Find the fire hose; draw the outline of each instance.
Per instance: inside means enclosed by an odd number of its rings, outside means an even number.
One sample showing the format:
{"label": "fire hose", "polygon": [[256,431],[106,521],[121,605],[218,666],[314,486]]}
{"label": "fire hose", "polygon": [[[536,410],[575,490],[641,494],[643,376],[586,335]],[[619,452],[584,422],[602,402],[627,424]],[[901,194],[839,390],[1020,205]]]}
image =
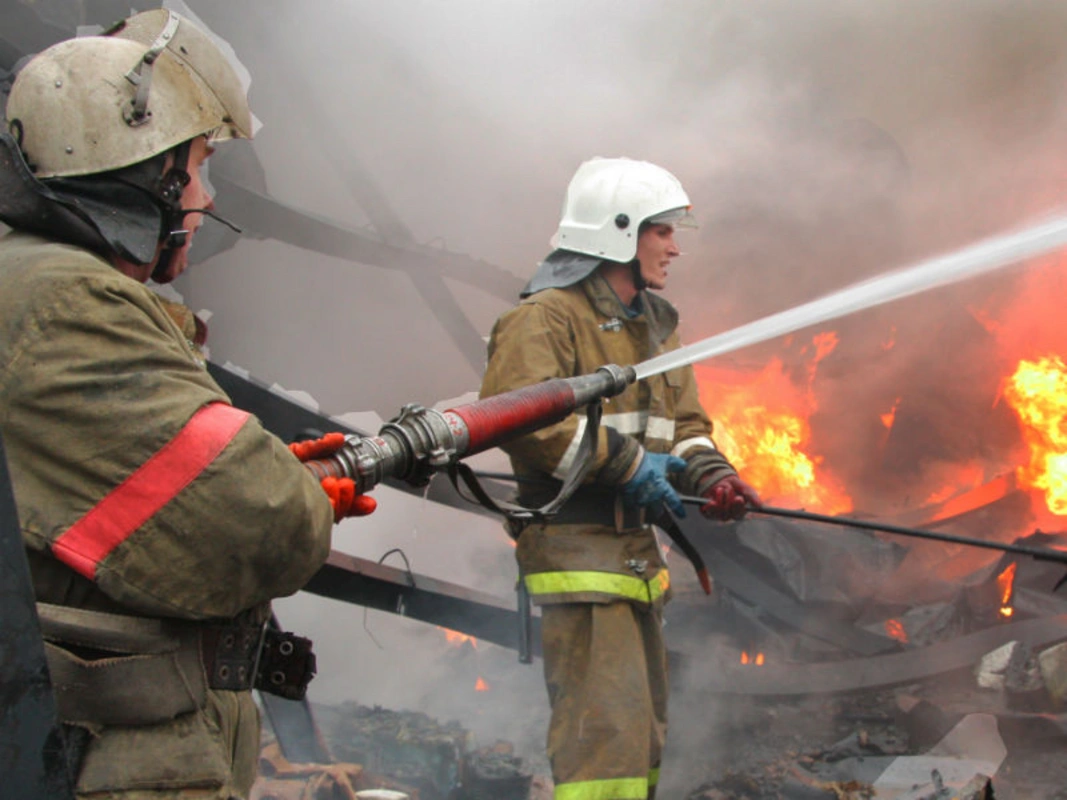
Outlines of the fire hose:
{"label": "fire hose", "polygon": [[365,493],[387,478],[402,480],[414,486],[424,486],[437,471],[448,468],[463,458],[495,447],[509,440],[562,420],[577,410],[621,393],[636,380],[635,368],[605,365],[588,375],[550,380],[442,411],[411,404],[405,406],[397,417],[384,424],[376,436],[350,436],[343,447],[327,458],[305,461],[305,466],[320,479],[330,476],[351,478],[360,493]]}

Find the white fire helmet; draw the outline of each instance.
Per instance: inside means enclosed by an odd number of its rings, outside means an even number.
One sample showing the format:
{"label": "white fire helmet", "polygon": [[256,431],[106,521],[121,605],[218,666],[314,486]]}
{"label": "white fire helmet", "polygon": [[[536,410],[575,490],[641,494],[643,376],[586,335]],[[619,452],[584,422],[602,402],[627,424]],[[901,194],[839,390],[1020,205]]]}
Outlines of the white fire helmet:
{"label": "white fire helmet", "polygon": [[679,180],[667,170],[648,162],[622,158],[597,158],[582,163],[568,185],[558,230],[552,244],[559,249],[585,254],[617,262],[628,263],[636,256],[639,227],[643,222],[666,223],[679,227],[696,227],[690,212],[690,201]]}
{"label": "white fire helmet", "polygon": [[51,46],[30,60],[19,72],[12,86],[6,110],[8,126],[38,178],[71,177],[110,171],[144,161],[200,134],[212,140],[252,137],[252,116],[243,86],[231,62],[210,37],[188,20],[165,8],[134,15],[108,34],[71,39]]}

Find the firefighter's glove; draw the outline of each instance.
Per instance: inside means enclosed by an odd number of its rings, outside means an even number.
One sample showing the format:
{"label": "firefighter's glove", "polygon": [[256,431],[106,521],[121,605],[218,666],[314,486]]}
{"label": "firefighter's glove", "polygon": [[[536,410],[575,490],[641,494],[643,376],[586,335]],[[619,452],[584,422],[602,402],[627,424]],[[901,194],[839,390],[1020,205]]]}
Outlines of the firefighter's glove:
{"label": "firefighter's glove", "polygon": [[664,503],[677,517],[684,517],[686,512],[678,494],[666,476],[671,473],[678,473],[685,469],[686,461],[674,455],[645,452],[635,472],[621,487],[621,492],[624,502],[632,506],[648,508],[656,513]]}
{"label": "firefighter's glove", "polygon": [[701,507],[701,512],[705,517],[724,521],[741,519],[749,508],[760,508],[761,501],[756,490],[736,475],[728,475],[707,487],[701,496],[709,501]]}
{"label": "firefighter's glove", "polygon": [[[374,499],[358,492],[355,482],[350,478],[329,476],[321,479],[322,487],[329,499],[334,511],[335,522],[340,522],[343,518],[351,516],[365,516],[373,512],[377,505]],[[317,439],[295,442],[288,445],[290,450],[301,462],[328,457],[334,454],[345,444],[346,438],[344,434],[339,432],[331,432]]]}
{"label": "firefighter's glove", "polygon": [[294,442],[288,445],[289,450],[302,462],[330,456],[337,452],[345,443],[346,439],[345,434],[338,432],[333,432],[316,439]]}
{"label": "firefighter's glove", "polygon": [[355,482],[351,478],[327,476],[321,480],[321,484],[329,499],[334,510],[335,523],[346,517],[370,515],[376,508],[376,501],[368,495],[358,493]]}

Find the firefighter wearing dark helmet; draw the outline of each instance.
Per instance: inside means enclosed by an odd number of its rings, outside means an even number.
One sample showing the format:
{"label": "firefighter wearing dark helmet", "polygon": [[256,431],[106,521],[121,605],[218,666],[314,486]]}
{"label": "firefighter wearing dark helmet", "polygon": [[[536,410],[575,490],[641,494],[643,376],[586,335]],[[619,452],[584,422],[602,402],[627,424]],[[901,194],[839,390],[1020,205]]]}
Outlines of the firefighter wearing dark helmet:
{"label": "firefighter wearing dark helmet", "polygon": [[[162,8],[132,17],[107,34],[64,41],[43,51],[22,67],[11,89],[0,144],[0,219],[14,230],[0,238],[0,422],[60,715],[73,754],[78,796],[235,798],[248,796],[259,751],[259,720],[250,687],[299,697],[315,668],[301,641],[269,630],[269,602],[301,588],[327,557],[333,523],[346,514],[370,513],[374,501],[320,485],[301,463],[299,455],[234,406],[206,372],[189,315],[174,315],[145,284],[149,277],[169,282],[186,268],[190,243],[213,205],[199,171],[219,140],[252,136],[252,118],[239,77],[215,41],[188,20]],[[294,655],[264,688],[257,680],[268,643]]]}
{"label": "firefighter wearing dark helmet", "polygon": [[[735,518],[760,500],[713,444],[711,423],[699,403],[693,371],[686,366],[640,381],[604,404],[601,433],[588,478],[549,523],[511,524],[521,577],[533,601],[541,606],[544,667],[552,713],[547,742],[557,800],[632,800],[655,797],[666,731],[668,680],[661,611],[670,594],[670,579],[651,526],[665,508],[684,515],[677,491],[707,497],[704,514],[717,518]],[[680,253],[674,241],[675,228],[691,224],[690,201],[676,177],[654,164],[622,158],[596,158],[581,164],[569,185],[553,250],[524,290],[520,304],[500,317],[492,331],[483,397],[550,379],[586,374],[605,364],[635,364],[679,346],[677,311],[652,291],[665,289],[670,261]],[[578,458],[587,421],[577,415],[504,446],[520,479],[520,501],[537,508],[551,498]]]}

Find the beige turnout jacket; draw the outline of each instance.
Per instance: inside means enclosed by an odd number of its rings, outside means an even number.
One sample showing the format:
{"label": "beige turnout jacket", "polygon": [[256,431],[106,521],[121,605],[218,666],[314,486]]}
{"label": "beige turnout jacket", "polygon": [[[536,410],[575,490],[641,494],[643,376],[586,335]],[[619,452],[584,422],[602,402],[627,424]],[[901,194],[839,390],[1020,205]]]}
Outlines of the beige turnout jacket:
{"label": "beige turnout jacket", "polygon": [[[120,273],[91,252],[17,232],[0,238],[0,419],[20,522],[39,602],[151,618],[195,620],[228,618],[300,589],[325,560],[330,544],[333,511],[317,480],[253,417],[234,408],[206,371],[200,358],[151,290]],[[206,715],[186,715],[167,725],[97,730],[78,786],[81,792],[197,786],[205,797],[225,797],[248,789],[229,785],[237,727],[258,724],[248,693],[212,693]],[[258,742],[251,742],[253,763]]]}
{"label": "beige turnout jacket", "polygon": [[[565,378],[591,373],[604,364],[631,365],[678,347],[677,312],[665,299],[642,291],[643,313],[630,319],[615,294],[596,271],[576,285],[537,292],[500,317],[493,330],[489,345],[489,360],[481,392],[483,398],[552,378]],[[569,524],[563,525],[531,525],[521,534],[517,552],[521,570],[535,602],[604,601],[623,599],[641,603],[660,603],[670,584],[651,530],[643,526],[622,535],[612,526]],[[712,425],[700,404],[692,368],[684,367],[642,380],[618,396],[604,401],[601,437],[588,484],[617,487],[643,448],[651,452],[672,453],[686,459],[688,466],[676,483],[683,493],[691,494],[734,471],[712,442]],[[530,478],[563,478],[574,462],[586,423],[585,415],[576,413],[563,421],[504,445],[517,475]]]}

